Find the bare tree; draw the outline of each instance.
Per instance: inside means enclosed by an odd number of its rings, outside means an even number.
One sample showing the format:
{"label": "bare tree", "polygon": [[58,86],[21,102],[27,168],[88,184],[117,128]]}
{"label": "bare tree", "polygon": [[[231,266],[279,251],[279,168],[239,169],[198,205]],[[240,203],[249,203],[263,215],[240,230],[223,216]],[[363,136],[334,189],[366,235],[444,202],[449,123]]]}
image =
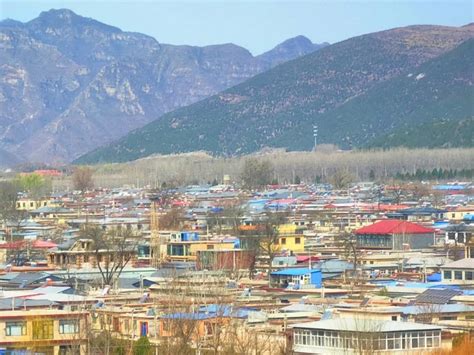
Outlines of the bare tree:
{"label": "bare tree", "polygon": [[7,221],[11,220],[13,215],[17,214],[17,206],[18,196],[19,190],[18,185],[12,182],[2,181],[0,184],[0,218],[2,221],[2,223],[6,223]]}
{"label": "bare tree", "polygon": [[351,279],[353,284],[356,285],[359,280],[359,276],[358,269],[360,261],[359,259],[360,255],[360,251],[357,248],[357,238],[354,234],[350,233],[343,233],[340,238],[344,252],[345,257],[348,261],[352,259],[353,263],[353,276]]}
{"label": "bare tree", "polygon": [[257,226],[254,237],[252,236],[257,241],[256,250],[256,257],[261,256],[266,257],[268,274],[272,273],[272,267],[273,259],[281,252],[281,247],[279,244],[280,235],[279,230],[279,226],[286,222],[287,213],[283,212],[277,212],[273,213],[267,213],[256,221]]}
{"label": "bare tree", "polygon": [[6,235],[10,243],[9,258],[13,258],[17,262],[21,254],[25,251],[24,249],[23,240],[15,240],[14,236],[15,232],[19,231],[28,215],[26,210],[19,209],[17,205],[20,188],[17,183],[5,181],[0,183],[0,220],[6,232]]}
{"label": "bare tree", "polygon": [[334,173],[330,178],[329,180],[335,189],[339,190],[348,188],[350,184],[354,181],[354,175],[347,169],[339,169],[334,172]]}
{"label": "bare tree", "polygon": [[418,200],[425,196],[428,196],[429,194],[429,187],[426,185],[422,183],[414,183],[410,188],[412,195],[415,200]]}
{"label": "bare tree", "polygon": [[92,246],[95,259],[105,285],[112,285],[120,276],[123,270],[136,253],[136,247],[138,242],[136,237],[129,229],[114,229],[108,232],[103,231],[99,226],[87,225],[80,232],[81,238],[92,240]]}
{"label": "bare tree", "polygon": [[72,175],[72,179],[73,185],[75,190],[79,190],[83,193],[88,190],[92,189],[94,185],[93,178],[93,171],[94,170],[89,167],[76,167]]}
{"label": "bare tree", "polygon": [[159,225],[161,229],[168,230],[175,230],[180,228],[181,227],[181,223],[183,219],[183,212],[181,209],[177,208],[171,208],[171,209],[159,218]]}
{"label": "bare tree", "polygon": [[440,304],[430,303],[420,303],[416,305],[416,309],[417,313],[415,317],[415,321],[421,323],[432,324],[435,318],[438,317],[442,307],[441,306]]}
{"label": "bare tree", "polygon": [[241,172],[241,179],[244,187],[250,190],[263,187],[271,183],[273,176],[274,172],[274,168],[272,164],[269,160],[263,160],[261,161],[255,158],[249,158],[245,160],[243,168]]}

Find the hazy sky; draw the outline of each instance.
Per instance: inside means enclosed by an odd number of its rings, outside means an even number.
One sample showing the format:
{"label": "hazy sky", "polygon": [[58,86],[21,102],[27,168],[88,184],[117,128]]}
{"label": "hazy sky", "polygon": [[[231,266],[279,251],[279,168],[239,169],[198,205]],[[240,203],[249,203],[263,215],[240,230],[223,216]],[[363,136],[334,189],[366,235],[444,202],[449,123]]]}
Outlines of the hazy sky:
{"label": "hazy sky", "polygon": [[119,1],[106,0],[92,1],[71,0],[65,1],[0,0],[0,19],[11,18],[25,22],[36,17],[40,12],[54,8],[68,8],[83,16],[87,16],[128,31],[140,32],[153,36],[160,42],[176,44],[205,45],[232,42],[245,47],[257,54],[269,49],[283,40],[301,34],[306,36],[314,42],[336,42],[357,35],[390,28],[414,24],[434,24],[459,26],[473,21],[473,1],[457,0],[434,1],[423,0],[401,1],[397,0],[341,1],[334,0],[282,1],[261,0],[257,1],[205,1],[189,0],[161,1],[157,0]]}

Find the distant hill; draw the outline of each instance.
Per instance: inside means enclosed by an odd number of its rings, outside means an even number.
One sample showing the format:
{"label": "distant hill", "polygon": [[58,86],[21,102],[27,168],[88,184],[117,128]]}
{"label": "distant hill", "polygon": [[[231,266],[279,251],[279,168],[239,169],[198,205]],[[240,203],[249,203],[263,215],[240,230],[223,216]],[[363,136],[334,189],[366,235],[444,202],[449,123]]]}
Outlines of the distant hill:
{"label": "distant hill", "polygon": [[[284,147],[292,150],[311,149],[313,144],[312,125],[317,123],[319,130],[319,143],[334,143],[344,148],[382,145],[377,139],[393,132],[392,144],[399,145],[401,141],[399,129],[407,129],[441,119],[455,121],[472,119],[472,49],[473,25],[460,27],[426,26],[411,26],[356,37],[321,49],[314,53],[280,65],[243,83],[197,103],[171,112],[106,147],[98,149],[78,159],[78,163],[131,160],[157,153],[174,153],[203,150],[220,155],[233,155],[257,151],[267,146]],[[428,140],[431,146],[459,145],[450,143],[445,139],[437,142],[428,138],[412,141],[409,146],[420,146]],[[467,138],[462,145],[473,145]]]}
{"label": "distant hill", "polygon": [[[474,39],[469,39],[451,51],[412,69],[392,79],[376,85],[365,93],[328,112],[321,115],[320,135],[323,140],[336,143],[345,148],[358,147],[391,147],[396,146],[419,147],[449,147],[474,146],[473,122],[474,118],[474,48]],[[278,143],[283,146],[289,146],[295,149],[303,149],[309,145],[303,143],[312,122],[304,122],[282,136]]]}
{"label": "distant hill", "polygon": [[117,28],[76,14],[68,9],[45,11],[36,18],[26,23],[10,20],[0,21],[0,147],[23,160],[50,162],[67,162],[92,149],[112,141],[174,109],[196,102],[237,84],[280,63],[314,51],[327,44],[317,45],[303,37],[288,40],[261,56],[253,56],[248,50],[233,44],[214,45],[205,47],[179,46],[160,43],[152,37],[137,33],[124,32]]}

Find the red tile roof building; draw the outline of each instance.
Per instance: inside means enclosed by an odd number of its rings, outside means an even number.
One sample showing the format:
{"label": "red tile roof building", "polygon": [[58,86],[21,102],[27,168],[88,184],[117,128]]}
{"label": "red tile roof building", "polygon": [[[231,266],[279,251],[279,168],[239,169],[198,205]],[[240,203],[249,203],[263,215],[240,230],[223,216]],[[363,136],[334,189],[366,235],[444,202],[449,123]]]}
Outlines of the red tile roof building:
{"label": "red tile roof building", "polygon": [[383,220],[368,226],[363,227],[355,231],[357,238],[357,244],[360,249],[378,249],[401,250],[421,249],[428,247],[434,243],[434,236],[435,230],[413,223],[401,220]]}

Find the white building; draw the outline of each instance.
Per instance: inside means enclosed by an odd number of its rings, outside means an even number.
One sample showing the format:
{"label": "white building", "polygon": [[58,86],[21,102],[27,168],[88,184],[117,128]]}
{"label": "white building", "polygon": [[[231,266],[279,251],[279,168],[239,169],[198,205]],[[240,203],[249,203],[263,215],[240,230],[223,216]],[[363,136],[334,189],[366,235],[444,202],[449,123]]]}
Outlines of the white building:
{"label": "white building", "polygon": [[297,324],[293,325],[293,350],[297,353],[325,354],[329,355],[366,353],[375,354],[428,354],[441,347],[441,326],[422,324],[417,323],[349,318],[340,318]]}
{"label": "white building", "polygon": [[442,274],[442,279],[444,282],[448,282],[460,284],[474,284],[474,258],[467,258],[451,262],[440,267]]}

